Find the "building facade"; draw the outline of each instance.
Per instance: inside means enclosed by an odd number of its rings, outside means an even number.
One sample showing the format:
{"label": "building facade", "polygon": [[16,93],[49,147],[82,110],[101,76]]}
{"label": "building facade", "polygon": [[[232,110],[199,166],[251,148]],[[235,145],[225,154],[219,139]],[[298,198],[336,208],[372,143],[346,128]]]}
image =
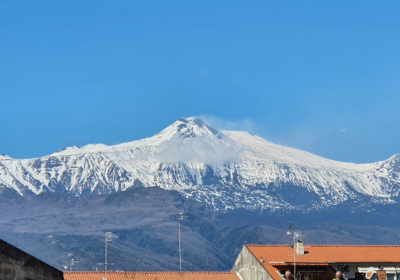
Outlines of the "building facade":
{"label": "building facade", "polygon": [[244,280],[252,280],[256,279],[265,280],[287,280],[284,276],[286,271],[290,271],[290,279],[303,280],[331,280],[335,278],[335,272],[340,271],[345,279],[350,280],[365,280],[367,270],[372,269],[374,273],[370,280],[400,280],[400,246],[364,246],[342,245],[316,245],[304,246],[301,241],[296,246],[280,245],[244,245],[233,266],[232,271],[239,273]]}
{"label": "building facade", "polygon": [[22,251],[8,243],[0,239],[0,280],[63,280],[63,272],[49,265],[26,253]]}

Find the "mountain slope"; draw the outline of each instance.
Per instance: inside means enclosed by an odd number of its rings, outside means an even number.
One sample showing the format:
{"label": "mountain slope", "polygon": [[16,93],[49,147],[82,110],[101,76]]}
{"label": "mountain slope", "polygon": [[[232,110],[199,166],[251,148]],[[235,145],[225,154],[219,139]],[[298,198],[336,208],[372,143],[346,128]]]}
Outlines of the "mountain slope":
{"label": "mountain slope", "polygon": [[228,131],[218,131],[199,119],[190,118],[179,120],[152,137],[137,141],[111,146],[99,144],[82,147],[68,147],[53,154],[40,158],[22,160],[14,159],[4,156],[0,156],[0,187],[12,189],[22,195],[38,194],[44,192],[69,193],[81,198],[93,195],[105,195],[141,186],[148,187],[157,186],[169,190],[176,190],[186,197],[207,203],[217,209],[239,209],[302,210],[319,209],[342,203],[349,200],[360,204],[376,203],[387,204],[396,202],[399,194],[400,180],[400,156],[396,155],[385,161],[368,164],[343,163],[325,159],[303,151],[273,144],[261,138],[244,132]]}
{"label": "mountain slope", "polygon": [[64,270],[68,268],[72,257],[76,262],[73,270],[89,271],[104,268],[104,233],[110,231],[119,237],[108,243],[109,270],[141,271],[179,270],[178,236],[177,213],[184,213],[184,218],[181,222],[181,233],[183,264],[183,270],[197,271],[202,270],[229,270],[244,244],[284,244],[288,242],[287,230],[291,224],[305,236],[304,244],[397,244],[400,236],[400,231],[397,227],[400,218],[394,214],[399,212],[399,205],[382,205],[375,213],[352,213],[341,206],[331,208],[327,211],[302,214],[297,212],[280,215],[241,210],[229,211],[213,211],[203,204],[185,198],[175,191],[168,191],[156,187],[152,188],[131,188],[124,192],[120,192],[106,196],[94,196],[80,198],[65,194],[44,193],[39,195],[22,197],[8,189],[0,199],[0,238],[10,243],[57,268]]}

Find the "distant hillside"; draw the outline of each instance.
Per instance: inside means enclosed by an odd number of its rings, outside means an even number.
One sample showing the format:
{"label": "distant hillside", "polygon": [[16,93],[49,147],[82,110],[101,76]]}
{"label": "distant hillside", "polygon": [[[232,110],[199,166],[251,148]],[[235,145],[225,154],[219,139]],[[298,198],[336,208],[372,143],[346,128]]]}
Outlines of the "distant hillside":
{"label": "distant hillside", "polygon": [[109,254],[110,270],[175,270],[179,269],[178,252],[177,212],[185,212],[185,217],[182,223],[182,236],[183,264],[184,270],[229,270],[240,249],[245,243],[260,244],[283,244],[289,242],[286,233],[290,225],[296,226],[306,237],[304,241],[309,244],[328,243],[355,244],[399,244],[400,234],[397,216],[392,214],[399,211],[394,205],[382,205],[368,213],[360,213],[343,210],[341,206],[325,211],[302,214],[296,211],[281,213],[264,210],[263,213],[245,210],[214,211],[212,207],[186,198],[176,191],[169,191],[157,187],[153,188],[132,188],[126,191],[104,196],[91,196],[81,199],[71,195],[46,193],[35,196],[22,197],[10,190],[3,193],[0,203],[0,237],[18,247],[60,269],[68,268],[71,257],[76,260],[74,270],[102,270],[104,259],[104,232],[111,231],[119,237],[109,243]]}

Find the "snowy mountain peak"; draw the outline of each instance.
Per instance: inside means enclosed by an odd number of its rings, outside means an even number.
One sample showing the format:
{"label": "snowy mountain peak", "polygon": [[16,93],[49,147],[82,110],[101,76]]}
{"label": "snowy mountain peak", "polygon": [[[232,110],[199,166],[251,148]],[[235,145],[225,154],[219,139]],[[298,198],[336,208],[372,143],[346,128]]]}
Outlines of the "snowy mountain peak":
{"label": "snowy mountain peak", "polygon": [[372,199],[376,202],[385,203],[396,201],[400,193],[400,156],[396,155],[385,161],[368,164],[343,163],[323,158],[304,151],[274,144],[260,137],[238,131],[218,131],[199,118],[181,118],[154,136],[144,139],[112,146],[97,144],[80,147],[68,147],[49,156],[34,159],[16,160],[0,155],[0,188],[4,187],[13,189],[20,194],[31,193],[38,194],[42,192],[70,193],[79,197],[100,194],[108,194],[139,186],[151,187],[156,186],[166,189],[173,189],[188,197],[207,203],[216,208],[236,209],[240,208],[253,209],[291,209],[329,207],[349,200],[361,202]]}
{"label": "snowy mountain peak", "polygon": [[209,125],[201,119],[190,117],[192,118],[182,118],[180,119],[176,122],[174,124],[181,138],[185,139],[192,138],[205,135],[221,137],[222,136],[219,131],[215,129]]}
{"label": "snowy mountain peak", "polygon": [[4,154],[0,154],[0,160],[11,159],[11,157],[8,157],[10,156]]}
{"label": "snowy mountain peak", "polygon": [[391,161],[393,162],[400,163],[400,154],[396,154],[392,156],[386,161]]}
{"label": "snowy mountain peak", "polygon": [[194,138],[203,136],[221,139],[225,137],[224,135],[214,128],[212,127],[201,119],[197,118],[189,117],[191,118],[181,118],[154,136],[154,138],[161,138],[166,141],[170,140],[175,137],[179,136],[178,137],[185,140],[189,140]]}
{"label": "snowy mountain peak", "polygon": [[99,152],[107,148],[109,146],[102,144],[88,144],[88,145],[81,147],[76,146],[72,146],[66,147],[52,154],[51,156],[64,156],[80,154],[87,153],[94,153]]}
{"label": "snowy mountain peak", "polygon": [[52,154],[60,154],[60,155],[65,153],[69,153],[75,151],[79,151],[80,149],[80,147],[79,147],[75,145],[73,146],[68,146],[63,148],[59,150]]}

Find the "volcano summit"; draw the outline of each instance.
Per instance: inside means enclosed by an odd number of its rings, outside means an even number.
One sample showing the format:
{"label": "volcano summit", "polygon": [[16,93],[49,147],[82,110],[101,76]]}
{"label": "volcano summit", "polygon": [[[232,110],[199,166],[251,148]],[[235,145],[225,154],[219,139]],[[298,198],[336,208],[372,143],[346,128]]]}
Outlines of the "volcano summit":
{"label": "volcano summit", "polygon": [[339,162],[323,158],[307,152],[274,144],[246,132],[232,131],[218,131],[200,119],[192,118],[182,118],[152,137],[113,146],[97,144],[80,147],[67,147],[48,156],[31,159],[13,159],[4,155],[0,156],[0,192],[10,189],[23,196],[39,194],[43,192],[68,193],[78,197],[86,197],[94,195],[105,195],[126,190],[133,187],[158,187],[169,190],[176,190],[184,196],[207,204],[216,209],[242,209],[253,210],[268,209],[273,211],[323,209],[349,201],[356,203],[388,204],[397,203],[400,186],[400,155],[395,155],[385,161],[366,164],[359,164]]}

